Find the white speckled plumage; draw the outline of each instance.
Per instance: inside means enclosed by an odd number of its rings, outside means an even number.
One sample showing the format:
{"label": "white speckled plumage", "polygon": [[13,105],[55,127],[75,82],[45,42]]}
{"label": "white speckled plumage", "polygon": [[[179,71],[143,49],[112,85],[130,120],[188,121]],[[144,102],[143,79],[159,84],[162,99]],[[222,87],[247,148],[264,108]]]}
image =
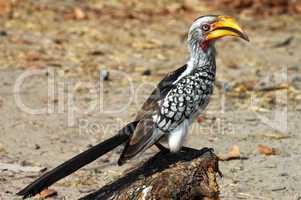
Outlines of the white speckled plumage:
{"label": "white speckled plumage", "polygon": [[194,120],[205,108],[209,102],[209,99],[212,93],[215,77],[215,72],[216,68],[215,63],[215,51],[214,44],[211,44],[206,51],[200,47],[199,42],[202,37],[198,27],[205,21],[215,20],[215,17],[209,17],[197,19],[191,27],[189,33],[188,41],[190,53],[190,58],[186,65],[186,69],[177,77],[175,81],[171,83],[174,86],[160,102],[160,107],[159,112],[154,113],[155,117],[152,119],[156,119],[155,123],[159,132],[163,132],[167,137],[170,150],[174,152],[179,150],[183,143],[188,131],[188,128]]}
{"label": "white speckled plumage", "polygon": [[[141,110],[137,115],[135,120],[140,122],[131,136],[120,158],[120,162],[131,158],[154,144],[161,149],[163,147],[157,144],[164,139],[168,139],[169,148],[173,151],[179,150],[182,145],[187,134],[188,128],[197,116],[202,113],[208,104],[213,91],[216,69],[216,64],[215,59],[216,53],[214,45],[215,41],[219,38],[218,34],[231,35],[237,35],[243,38],[247,39],[247,37],[238,26],[234,23],[232,19],[221,16],[209,15],[200,17],[194,21],[189,30],[188,37],[188,48],[190,53],[190,57],[185,65],[170,73],[161,80],[157,87],[143,105]],[[233,24],[234,28],[226,27],[224,32],[217,26],[228,19],[228,22],[223,24]],[[142,124],[148,123],[147,127]]]}

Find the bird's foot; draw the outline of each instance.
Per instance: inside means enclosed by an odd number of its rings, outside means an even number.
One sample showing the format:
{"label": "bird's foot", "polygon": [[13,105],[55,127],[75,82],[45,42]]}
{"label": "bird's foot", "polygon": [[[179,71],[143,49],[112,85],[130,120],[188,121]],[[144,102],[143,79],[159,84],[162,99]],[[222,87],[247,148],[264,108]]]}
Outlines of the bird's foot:
{"label": "bird's foot", "polygon": [[166,153],[170,153],[170,150],[161,144],[159,143],[154,144],[156,145],[156,146],[161,152]]}
{"label": "bird's foot", "polygon": [[199,150],[189,147],[183,146],[182,145],[181,150],[186,151],[197,151]]}
{"label": "bird's foot", "polygon": [[212,148],[205,147],[199,150],[200,151],[203,153],[209,152],[214,153],[214,149]]}

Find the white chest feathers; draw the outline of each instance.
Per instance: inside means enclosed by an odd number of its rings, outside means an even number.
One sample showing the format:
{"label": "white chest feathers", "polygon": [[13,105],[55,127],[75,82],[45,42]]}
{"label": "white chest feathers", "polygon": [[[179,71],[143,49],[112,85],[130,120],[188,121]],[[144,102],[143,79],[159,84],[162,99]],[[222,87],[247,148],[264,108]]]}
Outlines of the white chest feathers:
{"label": "white chest feathers", "polygon": [[185,140],[186,134],[187,136],[188,128],[190,123],[188,119],[185,119],[183,122],[172,131],[170,133],[168,137],[168,142],[169,148],[171,152],[175,152],[179,151],[181,147],[182,147]]}

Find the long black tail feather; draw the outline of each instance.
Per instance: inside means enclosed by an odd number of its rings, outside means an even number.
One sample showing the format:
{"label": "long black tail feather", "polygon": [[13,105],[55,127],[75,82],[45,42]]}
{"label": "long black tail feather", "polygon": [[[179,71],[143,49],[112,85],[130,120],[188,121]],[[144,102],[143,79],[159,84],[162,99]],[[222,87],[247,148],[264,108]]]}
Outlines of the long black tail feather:
{"label": "long black tail feather", "polygon": [[120,145],[126,142],[136,127],[138,122],[131,122],[118,132],[118,134],[102,142],[79,154],[50,171],[44,174],[36,180],[23,189],[16,194],[22,196],[25,198],[33,196],[40,192],[47,187],[67,176],[84,166],[90,163]]}

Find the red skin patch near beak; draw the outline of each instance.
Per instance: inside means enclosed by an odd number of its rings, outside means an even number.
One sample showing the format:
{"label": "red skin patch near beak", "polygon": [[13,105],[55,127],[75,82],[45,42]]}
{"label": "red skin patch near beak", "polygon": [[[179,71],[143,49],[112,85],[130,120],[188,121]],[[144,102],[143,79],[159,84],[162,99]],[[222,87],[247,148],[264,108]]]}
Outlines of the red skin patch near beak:
{"label": "red skin patch near beak", "polygon": [[204,52],[208,52],[207,51],[209,47],[209,41],[207,40],[200,42],[200,46]]}

